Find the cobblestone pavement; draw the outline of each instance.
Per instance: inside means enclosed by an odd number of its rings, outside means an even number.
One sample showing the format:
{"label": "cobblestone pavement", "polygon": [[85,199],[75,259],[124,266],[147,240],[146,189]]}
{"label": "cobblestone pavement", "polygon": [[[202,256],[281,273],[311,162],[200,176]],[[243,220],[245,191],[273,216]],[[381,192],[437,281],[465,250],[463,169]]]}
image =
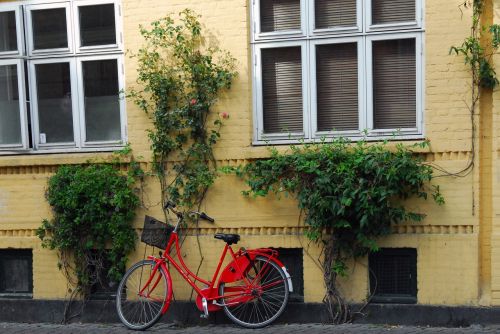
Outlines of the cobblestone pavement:
{"label": "cobblestone pavement", "polygon": [[[410,334],[429,334],[433,333],[446,334],[450,334],[475,333],[479,334],[488,333],[500,333],[500,326],[485,327],[478,325],[474,325],[464,328],[448,328],[426,327],[398,326],[355,324],[350,324],[334,326],[330,325],[314,324],[305,324],[277,325],[271,326],[258,330],[252,330],[244,329],[234,326],[223,325],[196,327],[180,327],[170,324],[165,324],[159,323],[144,333],[187,334],[209,334],[213,333],[222,334],[306,334],[360,334],[365,333]],[[68,325],[40,324],[0,323],[0,333],[25,334],[50,334],[54,333],[71,334],[130,334],[134,332],[127,329],[119,324],[72,324]]]}

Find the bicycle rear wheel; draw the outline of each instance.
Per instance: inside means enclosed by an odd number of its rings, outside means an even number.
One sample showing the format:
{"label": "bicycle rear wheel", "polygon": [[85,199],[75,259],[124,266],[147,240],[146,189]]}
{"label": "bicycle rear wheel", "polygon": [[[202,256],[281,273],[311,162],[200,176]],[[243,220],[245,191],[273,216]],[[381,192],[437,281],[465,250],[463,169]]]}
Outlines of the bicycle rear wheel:
{"label": "bicycle rear wheel", "polygon": [[[148,328],[155,324],[160,318],[162,314],[161,311],[166,302],[168,287],[166,275],[160,267],[155,273],[153,272],[155,262],[151,260],[144,260],[133,265],[125,274],[119,285],[116,300],[117,313],[122,323],[130,329],[137,330],[143,330]],[[152,278],[148,285],[148,280],[153,275]]]}
{"label": "bicycle rear wheel", "polygon": [[235,323],[241,326],[249,328],[259,328],[264,327],[270,324],[274,321],[283,313],[288,302],[289,294],[288,282],[285,274],[279,265],[265,257],[261,256],[257,256],[246,275],[248,280],[255,283],[252,289],[252,294],[245,294],[244,291],[248,290],[245,281],[239,281],[229,284],[220,284],[219,293],[223,297],[226,290],[227,296],[222,298],[226,315]]}

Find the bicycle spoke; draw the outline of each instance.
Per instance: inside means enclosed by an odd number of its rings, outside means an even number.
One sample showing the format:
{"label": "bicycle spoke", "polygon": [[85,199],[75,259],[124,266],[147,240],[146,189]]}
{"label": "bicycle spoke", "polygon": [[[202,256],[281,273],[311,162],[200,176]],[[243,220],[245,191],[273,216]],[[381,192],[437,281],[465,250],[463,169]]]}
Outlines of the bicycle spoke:
{"label": "bicycle spoke", "polygon": [[159,318],[167,297],[167,282],[165,277],[160,270],[154,270],[154,262],[148,260],[139,263],[132,267],[125,275],[123,281],[120,285],[117,297],[117,308],[121,320],[125,325],[131,329],[146,329],[156,322]]}
{"label": "bicycle spoke", "polygon": [[[223,300],[226,305],[224,309],[227,315],[236,323],[245,327],[256,328],[266,326],[276,319],[283,311],[288,299],[288,291],[286,277],[280,266],[267,257],[257,256],[253,261],[249,270],[247,271],[246,276],[251,285],[249,286],[244,285],[239,287],[243,290],[251,291],[252,295],[245,298],[238,296],[223,297]],[[241,302],[236,305],[227,305],[232,300],[238,300]],[[234,293],[234,286],[228,287],[228,294]],[[225,284],[221,288],[221,295],[224,295]]]}

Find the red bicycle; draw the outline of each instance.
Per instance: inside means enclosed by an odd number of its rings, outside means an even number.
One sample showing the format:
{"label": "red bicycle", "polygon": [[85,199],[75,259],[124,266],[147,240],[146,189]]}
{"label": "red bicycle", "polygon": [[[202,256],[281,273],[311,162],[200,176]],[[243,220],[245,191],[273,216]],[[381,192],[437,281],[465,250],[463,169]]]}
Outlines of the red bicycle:
{"label": "red bicycle", "polygon": [[[234,323],[247,328],[259,328],[269,325],[283,313],[288,302],[289,294],[293,289],[290,275],[285,267],[279,260],[277,251],[270,248],[248,249],[241,248],[235,253],[231,246],[240,240],[240,235],[218,233],[213,236],[226,242],[214,274],[210,281],[198,277],[187,267],[181,256],[177,230],[185,215],[175,210],[175,205],[169,201],[165,207],[176,215],[177,223],[175,227],[169,225],[163,234],[166,245],[159,257],[151,256],[135,264],[128,270],[119,284],[116,300],[117,312],[122,323],[130,329],[143,330],[152,326],[166,313],[171,303],[173,294],[172,280],[166,263],[174,267],[192,288],[198,293],[196,305],[202,313],[201,317],[207,318],[209,313],[223,309],[225,313]],[[188,212],[212,223],[214,219],[201,212]],[[228,252],[233,260],[220,272],[222,264]],[[169,254],[175,245],[178,262]],[[196,284],[202,283],[205,287],[200,287]]]}

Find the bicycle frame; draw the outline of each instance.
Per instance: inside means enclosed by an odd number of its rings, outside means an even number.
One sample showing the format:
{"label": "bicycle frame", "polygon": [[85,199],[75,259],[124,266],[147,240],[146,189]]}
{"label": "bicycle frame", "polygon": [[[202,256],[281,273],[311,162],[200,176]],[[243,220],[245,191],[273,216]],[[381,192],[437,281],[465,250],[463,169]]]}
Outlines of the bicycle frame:
{"label": "bicycle frame", "polygon": [[[291,280],[284,266],[277,258],[277,251],[270,249],[259,249],[246,251],[241,249],[235,254],[231,246],[226,243],[214,274],[210,282],[196,275],[187,267],[180,254],[179,238],[176,229],[171,234],[167,245],[161,257],[150,256],[146,257],[156,263],[150,276],[140,294],[150,285],[160,267],[167,276],[168,293],[166,302],[162,310],[162,314],[166,313],[171,303],[172,297],[172,281],[167,266],[167,262],[172,265],[187,282],[198,294],[198,299],[203,302],[203,306],[198,305],[199,310],[216,311],[223,305],[217,304],[217,300],[230,297],[241,298],[234,303],[244,302],[253,298],[251,291],[257,277],[251,282],[245,275],[244,271],[252,259],[249,254],[254,257],[258,255],[264,256],[280,265],[285,271],[289,285],[290,292],[294,290],[291,285]],[[244,290],[239,289],[239,293],[230,293],[223,296],[219,295],[219,284],[222,282],[228,282],[235,281],[236,278],[243,279],[246,285]],[[228,252],[231,256],[233,260],[227,266],[219,277],[222,265]],[[174,246],[177,254],[177,258],[178,262],[169,254]],[[154,290],[161,278],[158,274],[158,277],[150,290]],[[197,286],[196,282],[201,282],[208,287],[201,289]],[[244,261],[246,263],[245,268],[241,268]],[[266,264],[260,271],[264,271]]]}

